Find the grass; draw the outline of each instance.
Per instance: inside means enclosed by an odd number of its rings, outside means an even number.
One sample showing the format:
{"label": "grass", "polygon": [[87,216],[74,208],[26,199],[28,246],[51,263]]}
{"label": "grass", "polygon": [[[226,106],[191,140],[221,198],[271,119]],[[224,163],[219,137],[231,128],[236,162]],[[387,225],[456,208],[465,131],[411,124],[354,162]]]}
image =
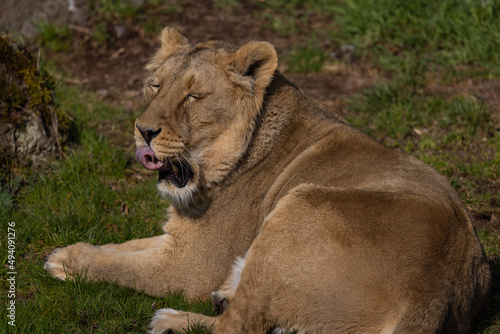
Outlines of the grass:
{"label": "grass", "polygon": [[368,117],[372,120],[370,126],[363,130],[374,137],[389,137],[402,144],[406,138],[417,133],[436,131],[446,135],[443,142],[452,142],[479,135],[487,136],[492,134],[493,128],[489,107],[485,103],[474,96],[459,96],[446,99],[434,93],[423,91],[426,87],[421,83],[408,82],[413,79],[410,75],[394,80],[387,84],[378,85],[364,92],[360,96],[350,100],[350,109],[365,116],[360,118],[353,118],[352,123],[364,129]]}
{"label": "grass", "polygon": [[[386,71],[397,72],[408,62],[421,61],[427,62],[434,70],[438,68],[454,75],[465,73],[488,78],[500,76],[498,64],[500,60],[500,1],[486,1],[454,0],[437,1],[421,0],[417,1],[393,0],[324,0],[320,1],[306,0],[289,1],[271,0],[260,2],[261,10],[256,12],[255,17],[263,21],[263,27],[273,30],[281,36],[301,35],[303,44],[308,44],[308,37],[312,34],[321,36],[326,43],[337,42],[339,50],[342,46],[353,46],[357,56],[370,58],[376,64]],[[315,22],[322,19],[325,23],[320,30],[314,28],[311,24],[313,17]]]}
{"label": "grass", "polygon": [[323,65],[325,58],[325,54],[323,49],[316,46],[312,43],[303,47],[295,48],[290,51],[284,61],[287,63],[287,71],[289,72],[302,74],[312,72],[319,72]]}
{"label": "grass", "polygon": [[[459,0],[429,1],[375,0],[296,0],[292,1],[268,0],[259,2],[254,16],[262,25],[283,38],[298,36],[299,43],[283,56],[288,72],[303,73],[317,72],[336,53],[335,61],[343,63],[369,63],[380,77],[377,84],[345,100],[349,122],[391,147],[398,147],[429,164],[448,177],[469,210],[477,217],[498,218],[500,167],[500,135],[495,127],[494,105],[470,92],[445,94],[434,87],[452,85],[465,79],[499,79],[500,2]],[[43,259],[52,249],[80,241],[101,244],[160,234],[168,201],[158,197],[154,188],[155,177],[145,172],[133,161],[133,152],[125,147],[122,133],[131,133],[134,115],[102,102],[93,95],[78,88],[62,86],[58,90],[57,98],[62,108],[70,112],[79,129],[79,146],[68,149],[64,159],[53,162],[48,172],[24,171],[9,179],[9,193],[0,193],[0,220],[16,223],[17,310],[15,332],[56,333],[144,333],[155,309],[168,307],[210,314],[208,301],[189,301],[177,293],[156,298],[111,284],[91,282],[82,277],[63,283],[51,278],[42,268]],[[473,333],[500,333],[500,234],[497,228],[487,226],[477,231],[492,267],[494,278],[492,296],[486,310],[475,320]],[[93,32],[105,39],[107,21],[131,20],[137,14],[148,35],[159,28],[159,23],[146,17],[143,11],[117,1],[99,0],[96,4],[97,21]],[[66,39],[58,40],[58,27],[47,26],[42,29],[40,40],[46,47],[64,52],[71,46]],[[177,3],[149,0],[150,9],[181,11]],[[232,0],[214,2],[218,9],[234,12],[242,5]],[[6,272],[2,272],[2,299],[7,289]],[[207,332],[205,328],[188,328],[185,333]],[[0,332],[13,330],[2,320]],[[117,134],[106,130],[111,123],[116,124]],[[1,308],[0,315],[5,320],[7,309]],[[316,28],[311,22],[323,22],[321,28]],[[7,228],[2,224],[2,242]]]}
{"label": "grass", "polygon": [[71,47],[71,42],[73,37],[73,33],[68,27],[54,24],[53,23],[40,21],[36,25],[38,33],[39,43],[55,52],[68,51]]}
{"label": "grass", "polygon": [[435,64],[448,69],[468,63],[483,67],[485,71],[494,71],[498,76],[497,64],[499,60],[500,38],[500,3],[496,1],[469,1],[457,0],[435,1],[415,1],[393,0],[379,1],[365,0],[359,1],[343,0],[342,5],[332,6],[331,12],[342,29],[334,30],[333,35],[341,40],[348,39],[362,53],[376,51],[385,69],[394,69],[407,57],[416,58],[421,57]]}
{"label": "grass", "polygon": [[140,13],[142,10],[141,6],[134,5],[132,1],[112,0],[98,0],[92,3],[95,13],[101,17],[105,21],[124,20]]}

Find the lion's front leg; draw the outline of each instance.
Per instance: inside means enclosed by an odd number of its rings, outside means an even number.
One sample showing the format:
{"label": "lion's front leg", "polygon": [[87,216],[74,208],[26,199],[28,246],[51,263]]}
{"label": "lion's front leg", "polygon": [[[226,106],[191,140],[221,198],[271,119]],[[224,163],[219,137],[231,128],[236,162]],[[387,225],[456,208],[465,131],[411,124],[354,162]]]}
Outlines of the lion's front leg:
{"label": "lion's front leg", "polygon": [[[181,280],[175,275],[169,274],[170,270],[177,272],[180,260],[174,255],[167,239],[168,235],[162,238],[155,237],[150,240],[135,240],[128,244],[116,245],[96,246],[86,243],[79,243],[63,248],[56,249],[49,256],[43,267],[53,276],[64,280],[80,275],[89,279],[95,279],[108,282],[114,282],[120,285],[141,290],[151,295],[162,296],[169,290],[185,290]],[[117,250],[119,249],[132,249],[130,250]],[[150,247],[146,247],[147,243]]]}
{"label": "lion's front leg", "polygon": [[81,242],[67,247],[55,249],[49,256],[43,267],[54,277],[64,280],[69,277],[73,277],[74,275],[82,272],[78,266],[76,259],[83,254],[87,256],[96,255],[94,256],[99,257],[98,251],[107,248],[118,251],[140,251],[160,247],[168,243],[168,235],[166,234],[149,238],[135,239],[119,244],[108,244],[101,246],[94,246],[90,244]]}
{"label": "lion's front leg", "polygon": [[117,244],[108,244],[98,247],[103,248],[111,248],[115,249],[119,251],[138,251],[147,249],[152,248],[159,247],[168,243],[169,234],[164,234],[158,236],[147,238],[135,239],[127,241],[123,243]]}
{"label": "lion's front leg", "polygon": [[92,279],[110,282],[115,282],[123,286],[139,289],[154,295],[163,295],[167,289],[164,287],[165,275],[161,273],[166,271],[167,262],[163,247],[153,247],[140,250],[126,251],[120,251],[112,247],[102,247],[96,246],[86,243],[78,243],[67,247],[57,249],[50,254],[43,267],[53,276],[64,280],[67,278],[73,278],[79,275]]}
{"label": "lion's front leg", "polygon": [[111,244],[103,246],[96,246],[86,243],[79,243],[63,248],[57,249],[49,255],[44,267],[53,276],[61,279],[72,278],[80,275],[85,278],[115,283],[125,287],[136,289],[155,296],[163,296],[170,291],[183,291],[188,298],[207,298],[210,292],[219,287],[227,272],[212,269],[217,267],[215,262],[221,257],[208,257],[202,252],[206,247],[192,230],[193,238],[178,237],[174,238],[169,233],[156,237],[129,241],[122,244]]}

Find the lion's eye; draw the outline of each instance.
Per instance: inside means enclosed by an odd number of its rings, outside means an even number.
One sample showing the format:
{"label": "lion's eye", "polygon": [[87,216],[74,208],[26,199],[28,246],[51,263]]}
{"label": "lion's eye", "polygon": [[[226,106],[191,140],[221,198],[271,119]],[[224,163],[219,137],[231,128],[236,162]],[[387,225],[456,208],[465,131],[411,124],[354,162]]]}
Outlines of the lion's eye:
{"label": "lion's eye", "polygon": [[158,84],[151,84],[150,83],[151,87],[155,88],[159,88],[161,86]]}
{"label": "lion's eye", "polygon": [[197,93],[188,93],[186,96],[186,100],[188,101],[197,100],[201,99],[202,95]]}

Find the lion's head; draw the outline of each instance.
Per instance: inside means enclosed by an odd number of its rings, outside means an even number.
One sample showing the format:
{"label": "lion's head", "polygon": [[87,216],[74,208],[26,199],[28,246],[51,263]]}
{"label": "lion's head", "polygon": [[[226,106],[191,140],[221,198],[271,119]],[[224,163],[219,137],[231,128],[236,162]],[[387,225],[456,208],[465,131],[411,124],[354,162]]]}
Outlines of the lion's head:
{"label": "lion's head", "polygon": [[159,171],[158,188],[162,194],[168,194],[177,202],[187,201],[199,187],[210,187],[229,175],[248,146],[255,124],[256,118],[261,108],[266,88],[270,83],[277,66],[277,55],[272,45],[264,42],[250,42],[239,48],[229,43],[215,41],[192,44],[174,28],[165,28],[160,35],[161,47],[153,56],[146,68],[151,74],[145,82],[144,92],[148,103],[147,107],[136,120],[135,137],[137,148],[136,156],[143,166],[149,169]]}

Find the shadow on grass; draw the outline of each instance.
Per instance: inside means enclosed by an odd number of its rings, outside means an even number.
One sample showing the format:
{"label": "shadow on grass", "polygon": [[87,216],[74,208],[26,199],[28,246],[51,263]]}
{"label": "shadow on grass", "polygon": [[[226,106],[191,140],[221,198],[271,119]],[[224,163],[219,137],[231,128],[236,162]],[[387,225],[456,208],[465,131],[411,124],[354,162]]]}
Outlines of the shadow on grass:
{"label": "shadow on grass", "polygon": [[489,261],[492,272],[493,280],[491,292],[490,297],[487,304],[485,309],[478,315],[472,325],[472,329],[471,333],[495,333],[500,332],[500,327],[496,328],[490,326],[493,326],[499,321],[500,317],[500,256],[495,256],[489,260]]}

